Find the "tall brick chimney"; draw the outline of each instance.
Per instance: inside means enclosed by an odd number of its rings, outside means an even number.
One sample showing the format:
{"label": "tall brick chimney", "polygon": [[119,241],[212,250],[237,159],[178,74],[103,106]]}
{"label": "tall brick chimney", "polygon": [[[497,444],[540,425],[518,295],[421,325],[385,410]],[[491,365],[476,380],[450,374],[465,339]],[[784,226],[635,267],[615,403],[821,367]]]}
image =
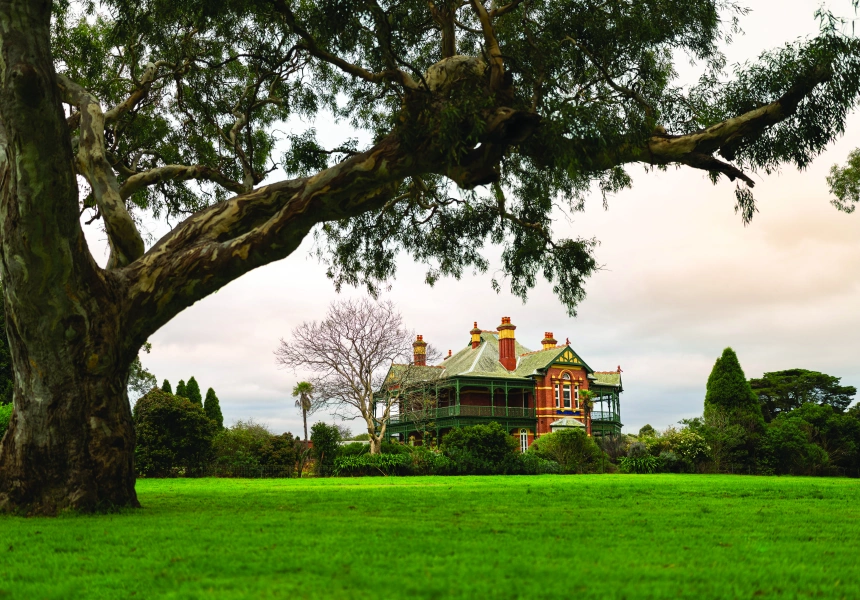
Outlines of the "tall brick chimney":
{"label": "tall brick chimney", "polygon": [[545,332],[545,336],[541,343],[542,345],[542,349],[545,350],[553,348],[557,345],[557,340],[554,339],[552,332]]}
{"label": "tall brick chimney", "polygon": [[471,336],[471,345],[472,349],[477,349],[481,342],[481,337],[480,335],[482,331],[477,325],[477,322],[474,322],[473,328],[470,332]]}
{"label": "tall brick chimney", "polygon": [[509,371],[513,371],[516,367],[515,337],[514,332],[516,326],[512,324],[510,317],[502,317],[502,323],[498,326],[499,336],[499,362]]}
{"label": "tall brick chimney", "polygon": [[427,343],[423,341],[423,335],[417,335],[417,339],[413,344],[413,349],[414,357],[413,364],[416,366],[426,366],[426,349]]}

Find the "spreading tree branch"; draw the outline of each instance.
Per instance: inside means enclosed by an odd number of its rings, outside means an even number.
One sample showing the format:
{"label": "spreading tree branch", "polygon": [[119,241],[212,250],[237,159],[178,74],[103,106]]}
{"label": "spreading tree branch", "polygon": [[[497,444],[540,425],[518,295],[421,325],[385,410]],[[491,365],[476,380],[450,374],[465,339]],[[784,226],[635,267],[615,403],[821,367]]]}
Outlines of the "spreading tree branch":
{"label": "spreading tree branch", "polygon": [[57,75],[57,82],[65,101],[78,107],[81,116],[79,146],[77,157],[78,168],[87,180],[92,190],[93,195],[103,217],[111,251],[107,268],[118,268],[129,264],[144,254],[144,243],[124,203],[116,176],[106,156],[104,133],[105,116],[98,101],[87,91],[64,75]]}

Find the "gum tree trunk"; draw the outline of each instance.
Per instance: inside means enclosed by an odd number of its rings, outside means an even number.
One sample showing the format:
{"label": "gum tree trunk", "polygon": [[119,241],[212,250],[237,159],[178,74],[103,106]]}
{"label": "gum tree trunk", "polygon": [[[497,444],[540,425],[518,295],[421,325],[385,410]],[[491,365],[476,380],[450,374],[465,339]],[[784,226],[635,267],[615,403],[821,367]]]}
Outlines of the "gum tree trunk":
{"label": "gum tree trunk", "polygon": [[9,342],[15,376],[13,418],[0,446],[0,509],[35,514],[54,514],[65,509],[88,511],[137,505],[133,460],[134,434],[126,388],[129,366],[136,351],[135,341],[123,337],[123,285],[118,276],[98,268],[88,251],[78,218],[78,193],[69,133],[61,107],[49,45],[50,1],[5,0],[0,2],[0,237],[0,276],[3,282]]}

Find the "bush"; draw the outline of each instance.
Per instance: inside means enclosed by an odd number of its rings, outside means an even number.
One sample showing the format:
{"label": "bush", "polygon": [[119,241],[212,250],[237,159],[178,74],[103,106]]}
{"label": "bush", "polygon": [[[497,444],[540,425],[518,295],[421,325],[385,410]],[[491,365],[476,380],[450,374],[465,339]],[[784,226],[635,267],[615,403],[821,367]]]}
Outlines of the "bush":
{"label": "bush", "polygon": [[621,471],[625,473],[642,474],[648,474],[660,472],[661,462],[659,458],[649,454],[643,455],[623,457],[619,460]]}
{"label": "bush", "polygon": [[347,456],[356,456],[369,453],[370,449],[369,444],[358,442],[355,442],[343,445],[338,448],[338,456],[342,457]]}
{"label": "bush", "polygon": [[559,464],[555,461],[542,458],[533,452],[527,452],[521,455],[522,473],[528,475],[551,474],[557,474],[561,472]]}
{"label": "bush", "polygon": [[256,467],[262,465],[263,448],[274,436],[265,425],[249,421],[237,421],[233,426],[218,433],[214,440],[214,456],[216,465],[222,467]]}
{"label": "bush", "polygon": [[364,454],[360,455],[339,456],[333,461],[332,474],[336,476],[370,476],[409,475],[411,465],[411,456],[403,454],[379,454],[375,455]]}
{"label": "bush", "polygon": [[599,471],[602,454],[595,441],[582,430],[567,429],[540,436],[531,446],[528,453],[533,453],[543,459],[553,461],[557,463],[562,473],[591,473]]}
{"label": "bush", "polygon": [[334,425],[330,426],[322,422],[318,422],[311,427],[311,441],[313,445],[312,455],[316,462],[316,474],[319,476],[328,476],[332,474],[334,467],[334,463],[338,455],[340,449],[338,444],[341,440],[341,433],[338,427]]}
{"label": "bush", "polygon": [[471,426],[453,430],[443,438],[441,446],[443,454],[451,461],[451,474],[504,474],[520,472],[523,466],[519,457],[517,441],[498,423],[493,422],[488,424]]}
{"label": "bush", "polygon": [[10,404],[0,404],[0,439],[1,441],[5,433],[9,426],[12,414],[13,404],[9,403]]}
{"label": "bush", "polygon": [[134,406],[133,416],[137,439],[135,451],[135,462],[138,473],[145,476],[156,477],[173,476],[183,474],[189,476],[199,473],[212,456],[212,445],[214,434],[214,426],[204,413],[201,406],[191,403],[188,399],[175,396],[156,388],[141,397]]}
{"label": "bush", "polygon": [[[452,471],[451,460],[443,454],[427,446],[413,447],[410,455],[411,463],[411,473],[414,475],[445,475]],[[408,451],[408,447],[403,445]]]}

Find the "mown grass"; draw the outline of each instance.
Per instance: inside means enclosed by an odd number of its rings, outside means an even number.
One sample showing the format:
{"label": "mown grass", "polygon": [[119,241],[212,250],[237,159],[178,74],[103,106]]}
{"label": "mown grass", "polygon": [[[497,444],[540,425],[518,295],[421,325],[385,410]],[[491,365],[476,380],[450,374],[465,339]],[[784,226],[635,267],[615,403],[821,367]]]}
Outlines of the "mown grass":
{"label": "mown grass", "polygon": [[718,598],[799,597],[860,598],[860,484],[857,480],[665,475],[645,476],[601,475],[589,476],[385,478],[309,480],[140,480],[137,487],[144,509],[123,514],[33,519],[0,516],[0,598],[53,599],[100,598],[629,598]]}

